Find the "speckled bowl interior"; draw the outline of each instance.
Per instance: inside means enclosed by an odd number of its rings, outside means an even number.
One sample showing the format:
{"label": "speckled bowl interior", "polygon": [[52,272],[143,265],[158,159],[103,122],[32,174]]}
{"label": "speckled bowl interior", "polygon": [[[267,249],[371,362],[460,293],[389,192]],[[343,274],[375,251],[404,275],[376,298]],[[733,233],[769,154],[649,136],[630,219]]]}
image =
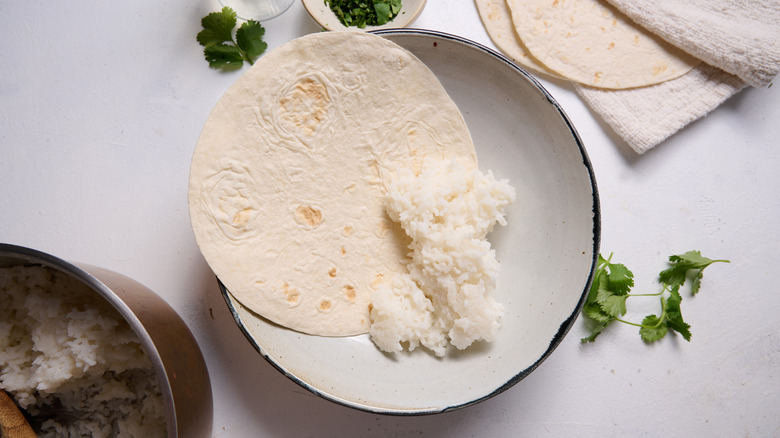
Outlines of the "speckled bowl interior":
{"label": "speckled bowl interior", "polygon": [[533,77],[491,49],[456,36],[416,29],[396,29],[376,32],[411,51],[431,68],[462,112],[474,139],[481,170],[491,170],[500,178],[508,178],[517,191],[517,200],[507,211],[508,226],[496,228],[489,238],[501,263],[501,275],[495,297],[506,306],[500,334],[494,343],[478,343],[461,352],[453,349],[441,359],[421,349],[408,354],[388,355],[378,350],[367,335],[339,338],[310,336],[280,327],[245,309],[223,286],[222,293],[237,323],[253,346],[283,374],[307,389],[327,399],[354,408],[378,413],[406,415],[438,413],[468,406],[507,390],[534,370],[555,350],[577,317],[589,288],[599,247],[600,213],[596,181],[587,154],[572,124],[554,99]]}

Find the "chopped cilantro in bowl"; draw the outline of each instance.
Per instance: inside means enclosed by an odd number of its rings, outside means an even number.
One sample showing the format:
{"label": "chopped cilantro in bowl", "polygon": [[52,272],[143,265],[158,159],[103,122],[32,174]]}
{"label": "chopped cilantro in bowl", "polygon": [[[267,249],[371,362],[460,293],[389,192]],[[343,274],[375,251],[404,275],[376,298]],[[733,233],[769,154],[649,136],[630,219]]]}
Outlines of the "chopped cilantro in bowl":
{"label": "chopped cilantro in bowl", "polygon": [[348,27],[353,26],[360,28],[383,25],[393,20],[398,14],[401,9],[401,0],[324,0],[325,4],[332,10],[343,25]]}

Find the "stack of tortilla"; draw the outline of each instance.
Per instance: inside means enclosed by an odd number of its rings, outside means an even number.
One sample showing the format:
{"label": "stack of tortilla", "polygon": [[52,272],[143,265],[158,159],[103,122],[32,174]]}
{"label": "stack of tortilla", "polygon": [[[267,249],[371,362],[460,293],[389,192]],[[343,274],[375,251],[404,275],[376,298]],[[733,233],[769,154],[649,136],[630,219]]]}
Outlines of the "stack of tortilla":
{"label": "stack of tortilla", "polygon": [[701,62],[642,28],[603,0],[476,0],[477,7],[490,37],[501,50],[519,64],[532,71],[602,89],[626,89],[658,84],[682,76]]}

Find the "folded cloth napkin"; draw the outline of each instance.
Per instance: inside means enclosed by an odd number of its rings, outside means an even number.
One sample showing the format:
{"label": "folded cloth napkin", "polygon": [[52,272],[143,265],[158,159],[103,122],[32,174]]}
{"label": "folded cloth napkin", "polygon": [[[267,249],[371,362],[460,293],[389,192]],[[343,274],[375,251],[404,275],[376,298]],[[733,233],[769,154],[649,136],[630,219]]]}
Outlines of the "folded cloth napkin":
{"label": "folded cloth napkin", "polygon": [[705,115],[746,86],[742,80],[719,69],[706,64],[700,64],[688,73],[678,78],[655,85],[623,90],[608,90],[578,85],[574,86],[580,97],[584,101],[635,151],[641,154],[654,147],[686,125]]}
{"label": "folded cloth napkin", "polygon": [[574,86],[580,97],[638,153],[642,153],[657,145],[689,123],[704,116],[747,85],[761,87],[769,85],[780,70],[780,0],[606,0],[641,26],[705,62],[683,76],[657,85],[625,90],[605,90],[579,85]]}

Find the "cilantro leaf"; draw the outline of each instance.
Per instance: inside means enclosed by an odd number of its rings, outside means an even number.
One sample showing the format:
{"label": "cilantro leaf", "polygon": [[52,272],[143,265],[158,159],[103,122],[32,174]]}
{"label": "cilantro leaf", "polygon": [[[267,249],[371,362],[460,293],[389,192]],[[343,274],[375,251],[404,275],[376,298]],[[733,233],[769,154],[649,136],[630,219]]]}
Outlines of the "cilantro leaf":
{"label": "cilantro leaf", "polygon": [[691,292],[695,295],[699,290],[704,268],[715,262],[730,262],[727,260],[713,260],[701,255],[700,251],[689,251],[683,254],[670,256],[669,260],[671,267],[662,271],[659,275],[659,281],[664,284],[668,285],[671,289],[679,289],[685,282],[689,271],[694,270],[694,278]]}
{"label": "cilantro leaf", "polygon": [[210,13],[201,19],[202,29],[196,36],[198,43],[204,47],[204,55],[210,67],[231,70],[239,69],[245,61],[253,65],[253,59],[261,55],[267,49],[267,44],[263,40],[265,30],[260,23],[253,20],[246,21],[236,31],[236,40],[233,39],[233,32],[237,23],[237,15],[230,7],[223,7],[222,11]]}
{"label": "cilantro leaf", "polygon": [[390,5],[386,3],[374,2],[374,9],[376,13],[377,19],[377,25],[381,25],[386,23],[391,19],[391,14]]}
{"label": "cilantro leaf", "polygon": [[253,20],[249,20],[240,26],[236,33],[236,41],[238,48],[245,51],[249,57],[256,57],[262,54],[267,48],[267,43],[262,40],[265,33],[265,28],[259,23]]}
{"label": "cilantro leaf", "polygon": [[622,264],[613,264],[609,263],[609,284],[616,290],[627,294],[628,292],[634,284],[633,273]]}
{"label": "cilantro leaf", "polygon": [[692,250],[694,251],[689,251],[681,255],[673,255],[669,257],[669,261],[675,263],[688,263],[691,267],[702,268],[707,266],[714,261],[710,259],[701,255],[700,251]]}
{"label": "cilantro leaf", "polygon": [[237,47],[223,44],[215,44],[204,48],[204,55],[209,64],[209,66],[215,68],[238,69],[243,65],[244,60],[239,49]]}
{"label": "cilantro leaf", "polygon": [[593,303],[586,303],[583,308],[583,312],[586,316],[595,321],[602,323],[608,323],[615,319],[615,317],[603,310],[601,306]]}
{"label": "cilantro leaf", "polygon": [[[591,286],[582,309],[582,314],[592,322],[592,330],[590,335],[580,340],[584,343],[591,342],[610,324],[615,321],[639,327],[640,336],[646,342],[654,342],[663,338],[670,330],[679,333],[687,342],[691,339],[690,325],[683,320],[681,309],[682,297],[679,290],[693,270],[691,292],[694,296],[700,289],[703,270],[715,262],[730,262],[726,260],[715,260],[702,256],[699,251],[690,251],[683,254],[669,256],[670,267],[660,272],[658,279],[662,286],[662,291],[654,294],[632,294],[631,289],[634,285],[633,274],[625,265],[611,262],[612,256],[605,258],[599,253]],[[627,299],[639,296],[660,296],[662,311],[660,316],[651,314],[645,317],[640,325],[620,318],[627,313]]]}
{"label": "cilantro leaf", "polygon": [[668,330],[667,326],[661,322],[661,318],[655,315],[648,315],[643,320],[639,332],[642,339],[646,342],[654,342],[661,339],[667,334]]}
{"label": "cilantro leaf", "polygon": [[633,285],[633,273],[621,264],[614,264],[600,256],[599,263],[598,274],[589,295],[590,300],[598,303],[603,311],[609,315],[615,317],[626,314],[626,301],[630,289]]}
{"label": "cilantro leaf", "polygon": [[701,281],[703,276],[703,269],[700,269],[693,279],[691,285],[691,293],[692,295],[696,295],[700,289],[701,285]]}
{"label": "cilantro leaf", "polygon": [[598,282],[596,291],[595,300],[596,303],[602,304],[610,297],[616,294],[613,290],[610,289],[610,285],[607,274],[604,272],[600,274],[601,281]]}
{"label": "cilantro leaf", "polygon": [[586,302],[594,303],[598,303],[598,292],[601,287],[601,283],[608,281],[606,278],[607,275],[605,271],[601,269],[596,269],[594,276],[588,296],[586,299]]}
{"label": "cilantro leaf", "polygon": [[581,339],[581,342],[593,342],[600,332],[616,318],[603,310],[599,301],[599,290],[603,289],[602,285],[608,283],[608,275],[605,269],[606,260],[599,253],[596,271],[595,271],[589,292],[583,307],[582,311],[585,316],[596,323],[590,336]]}
{"label": "cilantro leaf", "polygon": [[197,36],[198,42],[205,47],[215,44],[232,41],[232,33],[237,21],[236,13],[230,7],[223,7],[222,11],[218,12],[213,12],[202,18],[201,22],[203,29]]}
{"label": "cilantro leaf", "polygon": [[611,321],[598,323],[592,330],[590,335],[586,337],[581,339],[582,343],[590,342],[594,342],[600,333],[608,326]]}
{"label": "cilantro leaf", "polygon": [[603,302],[600,303],[603,310],[608,314],[615,317],[624,315],[627,311],[626,306],[626,300],[628,297],[628,295],[621,295],[611,294],[605,298]]}
{"label": "cilantro leaf", "polygon": [[690,341],[691,334],[689,325],[683,321],[680,306],[682,298],[677,290],[671,292],[669,297],[666,301],[666,325],[671,329],[681,334],[686,341]]}

